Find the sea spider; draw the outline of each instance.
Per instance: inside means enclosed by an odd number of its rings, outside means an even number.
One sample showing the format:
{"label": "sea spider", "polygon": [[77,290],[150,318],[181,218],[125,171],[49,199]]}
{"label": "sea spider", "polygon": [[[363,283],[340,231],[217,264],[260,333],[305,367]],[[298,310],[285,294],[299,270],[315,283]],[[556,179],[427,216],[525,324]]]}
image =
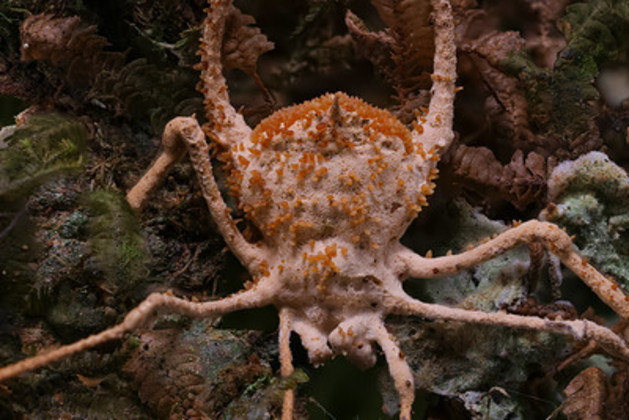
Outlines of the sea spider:
{"label": "sea spider", "polygon": [[[193,302],[166,294],[151,294],[118,325],[77,342],[0,369],[1,381],[112,339],[118,339],[144,323],[158,308],[196,317],[207,317],[247,308],[274,305],[280,312],[279,340],[281,375],[290,375],[293,369],[288,337],[294,332],[300,337],[312,363],[318,364],[340,353],[365,369],[375,364],[374,343],[383,351],[400,400],[400,419],[410,419],[414,392],[413,374],[383,321],[388,314],[413,315],[430,318],[532,329],[570,335],[579,340],[592,340],[618,357],[629,360],[629,345],[607,328],[586,320],[563,321],[501,313],[487,313],[424,303],[409,296],[402,288],[402,280],[411,277],[427,279],[451,274],[475,266],[523,243],[541,242],[623,318],[629,318],[629,299],[615,283],[598,272],[574,251],[569,236],[557,226],[535,220],[526,222],[465,253],[426,259],[399,244],[399,239],[433,191],[439,155],[453,140],[452,123],[456,73],[456,53],[453,38],[454,28],[449,0],[431,0],[436,42],[429,111],[418,117],[411,131],[387,112],[339,92],[278,111],[251,130],[230,103],[221,66],[221,44],[231,0],[212,0],[201,40],[201,82],[209,123],[202,129],[194,117],[177,117],[168,124],[163,135],[163,152],[126,198],[138,210],[175,162],[188,153],[211,214],[228,246],[254,278],[243,291],[216,301]],[[229,184],[247,218],[261,233],[260,241],[248,243],[234,223],[213,176],[206,134],[227,150],[231,168]],[[292,418],[295,391],[287,390],[284,397],[283,418]]]}

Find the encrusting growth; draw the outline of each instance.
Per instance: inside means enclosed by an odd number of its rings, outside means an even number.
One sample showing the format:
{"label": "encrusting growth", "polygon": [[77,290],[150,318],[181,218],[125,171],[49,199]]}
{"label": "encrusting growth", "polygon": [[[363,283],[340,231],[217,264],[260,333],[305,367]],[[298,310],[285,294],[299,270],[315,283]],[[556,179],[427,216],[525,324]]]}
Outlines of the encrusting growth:
{"label": "encrusting growth", "polygon": [[[333,93],[276,112],[251,130],[229,103],[225,81],[221,73],[221,41],[227,12],[232,6],[229,0],[212,0],[201,42],[201,90],[204,94],[209,124],[202,128],[194,117],[177,117],[165,127],[163,153],[127,196],[129,203],[139,211],[172,166],[188,152],[212,217],[229,247],[254,278],[245,290],[217,301],[197,303],[167,295],[153,294],[127,315],[122,324],[78,342],[0,369],[0,381],[117,337],[141,325],[157,308],[197,317],[213,316],[236,310],[274,304],[280,312],[279,342],[282,376],[294,372],[288,337],[294,332],[300,337],[312,363],[318,364],[340,353],[365,369],[376,363],[375,344],[383,351],[400,398],[400,419],[410,419],[414,393],[413,374],[395,340],[387,331],[384,320],[388,314],[418,315],[422,317],[530,329],[568,335],[578,340],[594,340],[618,358],[629,360],[629,346],[609,329],[585,320],[565,321],[515,315],[464,310],[415,300],[402,289],[402,281],[409,277],[431,278],[451,274],[477,265],[523,243],[542,242],[623,318],[629,318],[629,299],[622,290],[579,257],[566,234],[553,224],[534,221],[526,222],[463,254],[425,259],[399,244],[399,239],[433,192],[440,152],[451,144],[456,72],[453,20],[448,0],[431,0],[434,16],[435,50],[430,109],[418,115],[411,131],[388,113],[342,93]],[[229,190],[237,199],[241,210],[263,235],[257,243],[248,242],[237,228],[214,180],[206,136],[221,144],[229,169]],[[292,418],[295,390],[285,392],[283,419]]]}

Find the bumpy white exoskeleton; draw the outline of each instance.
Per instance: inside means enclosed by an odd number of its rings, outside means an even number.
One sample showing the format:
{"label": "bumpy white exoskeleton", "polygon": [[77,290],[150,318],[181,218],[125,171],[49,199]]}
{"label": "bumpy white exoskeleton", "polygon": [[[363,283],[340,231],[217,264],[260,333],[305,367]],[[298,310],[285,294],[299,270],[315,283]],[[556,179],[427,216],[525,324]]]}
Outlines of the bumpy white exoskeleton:
{"label": "bumpy white exoskeleton", "polygon": [[[194,117],[177,117],[167,125],[163,139],[164,152],[127,196],[132,207],[140,209],[174,163],[188,153],[213,219],[231,250],[254,277],[247,289],[217,301],[196,303],[165,294],[153,294],[127,315],[121,324],[78,342],[0,369],[0,381],[111,339],[119,338],[143,323],[158,308],[198,317],[212,316],[241,309],[269,305],[277,306],[280,316],[279,338],[282,376],[293,372],[289,341],[290,333],[297,333],[315,365],[339,353],[366,369],[376,362],[375,344],[383,351],[400,398],[400,419],[410,419],[414,392],[413,375],[393,337],[388,333],[383,320],[389,314],[418,315],[424,317],[541,330],[570,335],[579,340],[594,340],[619,357],[629,360],[629,346],[609,329],[585,320],[559,321],[500,313],[486,313],[424,303],[406,295],[401,282],[409,277],[434,278],[471,268],[523,243],[542,242],[623,318],[629,318],[629,300],[618,286],[585,262],[574,250],[569,236],[556,226],[534,220],[508,230],[496,238],[463,254],[425,259],[399,244],[399,239],[433,191],[439,153],[453,141],[452,127],[456,72],[453,20],[448,0],[431,0],[434,15],[435,45],[432,94],[428,112],[418,117],[411,131],[389,113],[341,93],[328,94],[308,102],[275,112],[252,131],[230,104],[220,59],[225,20],[232,3],[228,0],[212,0],[201,42],[201,82],[209,123],[202,129]],[[249,243],[237,228],[213,178],[207,136],[224,147],[230,171],[229,187],[247,218],[257,227],[263,237],[258,243]],[[292,418],[295,391],[289,390],[284,397],[283,418]]]}

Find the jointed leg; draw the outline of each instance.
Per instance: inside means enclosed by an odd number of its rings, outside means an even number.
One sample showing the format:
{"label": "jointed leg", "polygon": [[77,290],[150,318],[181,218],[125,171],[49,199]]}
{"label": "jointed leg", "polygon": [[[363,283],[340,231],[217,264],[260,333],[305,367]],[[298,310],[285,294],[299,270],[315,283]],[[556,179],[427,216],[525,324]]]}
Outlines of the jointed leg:
{"label": "jointed leg", "polygon": [[[422,124],[422,119],[418,120],[413,131],[413,139],[422,146],[427,153],[433,148],[435,153],[444,150],[448,147],[454,138],[452,127],[454,112],[455,83],[457,75],[456,70],[456,48],[454,40],[454,24],[450,2],[446,0],[432,0],[434,26],[435,34],[435,50],[433,68],[433,83],[428,115],[425,116],[425,124]],[[422,126],[422,130],[417,130],[418,126]],[[433,165],[436,167],[436,160]]]}
{"label": "jointed leg", "polygon": [[162,138],[162,143],[163,151],[157,159],[131,190],[127,194],[126,198],[132,208],[138,210],[144,207],[148,198],[153,191],[162,184],[164,180],[174,165],[185,156],[186,149],[185,145],[180,139],[180,134],[177,130],[177,126],[173,125],[171,120],[166,126]]}
{"label": "jointed leg", "polygon": [[205,302],[192,302],[166,294],[153,293],[134,309],[126,315],[122,323],[99,333],[65,346],[23,360],[14,364],[0,368],[0,382],[31,370],[38,368],[76,353],[96,346],[108,341],[122,338],[124,334],[137,328],[143,323],[158,309],[164,309],[181,314],[196,317],[208,317],[242,309],[263,306],[269,303],[269,295],[265,289],[254,288],[238,293],[217,301]]}
{"label": "jointed leg", "polygon": [[483,262],[491,259],[519,245],[539,241],[543,242],[551,252],[558,256],[562,262],[576,274],[605,302],[617,313],[623,318],[629,318],[629,296],[626,296],[614,280],[607,278],[586,262],[574,249],[568,235],[554,224],[532,220],[506,231],[495,238],[469,251],[460,254],[435,258],[424,258],[407,249],[402,250],[396,254],[396,263],[402,265],[403,274],[413,277],[422,278],[430,278],[448,275],[473,267]]}
{"label": "jointed leg", "polygon": [[164,146],[164,152],[133,189],[128,192],[127,199],[133,208],[140,208],[144,204],[149,193],[157,187],[167,172],[182,155],[186,147],[188,152],[208,207],[221,235],[234,254],[249,270],[253,275],[257,274],[259,262],[266,258],[265,249],[257,247],[246,241],[236,226],[230,215],[230,209],[223,200],[213,175],[208,146],[204,135],[198,123],[194,117],[176,117],[166,125],[163,136]]}
{"label": "jointed leg", "polygon": [[414,399],[414,379],[410,368],[406,362],[403,354],[387,330],[382,321],[378,320],[374,325],[371,331],[374,339],[379,345],[383,351],[393,380],[400,399],[400,420],[411,420],[411,410]]}
{"label": "jointed leg", "polygon": [[221,57],[226,21],[231,14],[233,8],[231,0],[210,0],[208,9],[206,9],[207,15],[203,25],[204,30],[200,40],[199,53],[201,61],[197,67],[201,72],[198,88],[204,96],[204,102],[208,123],[204,128],[211,138],[226,147],[232,146],[249,137],[251,130],[246,124],[242,115],[235,110],[230,103],[226,82],[222,74],[222,67]]}
{"label": "jointed leg", "polygon": [[[280,322],[279,329],[279,348],[281,368],[281,373],[283,377],[289,376],[293,373],[294,369],[292,362],[292,356],[290,348],[291,320],[289,310],[285,308],[282,308],[279,313]],[[295,393],[294,389],[287,389],[284,394],[282,413],[282,420],[291,420],[293,417]]]}
{"label": "jointed leg", "polygon": [[474,311],[434,304],[428,304],[414,299],[404,294],[400,293],[391,300],[387,309],[391,313],[407,315],[416,315],[430,319],[459,321],[478,324],[530,329],[572,336],[578,340],[594,340],[613,355],[629,361],[629,345],[624,340],[607,328],[587,320],[577,320],[555,321],[532,316],[524,316],[509,314],[501,312],[490,312]]}

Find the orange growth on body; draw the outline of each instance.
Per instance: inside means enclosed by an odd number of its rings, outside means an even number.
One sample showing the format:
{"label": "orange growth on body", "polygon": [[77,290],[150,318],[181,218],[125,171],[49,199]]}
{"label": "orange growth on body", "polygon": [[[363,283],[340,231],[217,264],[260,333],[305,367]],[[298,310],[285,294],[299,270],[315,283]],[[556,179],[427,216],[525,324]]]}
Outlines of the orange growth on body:
{"label": "orange growth on body", "polygon": [[[259,123],[252,134],[252,142],[268,148],[272,139],[278,135],[289,137],[293,134],[289,129],[293,124],[300,120],[304,122],[304,127],[310,126],[314,118],[328,114],[336,96],[341,108],[347,112],[356,112],[360,118],[369,120],[366,130],[372,133],[378,133],[386,136],[397,137],[401,139],[404,145],[406,153],[411,153],[414,149],[411,132],[388,111],[369,105],[360,99],[340,93],[328,94],[306,102],[279,110]],[[319,122],[315,127],[318,132],[324,131],[326,125]],[[344,145],[350,147],[354,146],[347,140]]]}

